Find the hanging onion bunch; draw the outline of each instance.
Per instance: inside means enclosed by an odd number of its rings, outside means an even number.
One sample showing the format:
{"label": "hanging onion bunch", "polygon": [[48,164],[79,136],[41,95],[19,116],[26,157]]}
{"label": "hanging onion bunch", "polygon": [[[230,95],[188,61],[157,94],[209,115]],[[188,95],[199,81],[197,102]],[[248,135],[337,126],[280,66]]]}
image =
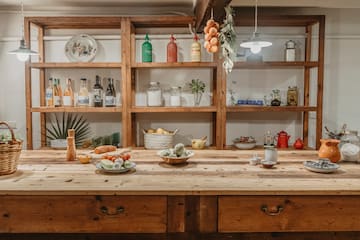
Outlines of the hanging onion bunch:
{"label": "hanging onion bunch", "polygon": [[222,54],[224,58],[223,66],[227,74],[229,74],[232,70],[234,64],[236,53],[236,33],[234,28],[233,15],[233,11],[231,7],[227,6],[226,8],[225,6],[226,17],[223,24],[219,34],[219,39],[221,46],[222,50]]}
{"label": "hanging onion bunch", "polygon": [[212,18],[208,20],[206,26],[204,27],[205,39],[204,46],[209,53],[215,53],[218,51],[219,47],[219,41],[218,37],[219,33],[219,23],[218,23]]}

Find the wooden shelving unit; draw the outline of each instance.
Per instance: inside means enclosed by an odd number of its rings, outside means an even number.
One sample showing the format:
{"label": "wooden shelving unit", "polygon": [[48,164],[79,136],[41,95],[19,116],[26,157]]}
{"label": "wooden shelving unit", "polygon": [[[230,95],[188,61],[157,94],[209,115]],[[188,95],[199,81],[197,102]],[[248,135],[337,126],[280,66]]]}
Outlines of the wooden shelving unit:
{"label": "wooden shelving unit", "polygon": [[[122,124],[121,132],[123,147],[142,147],[135,144],[137,114],[144,113],[198,113],[211,114],[212,118],[211,122],[213,127],[211,148],[222,149],[227,149],[226,142],[226,126],[228,113],[256,112],[297,112],[303,114],[303,136],[306,146],[308,142],[309,118],[309,112],[314,112],[316,116],[316,140],[318,144],[322,131],[322,115],[324,64],[324,38],[325,20],[324,16],[265,16],[259,17],[259,26],[288,26],[304,27],[306,35],[305,60],[296,62],[286,62],[276,61],[256,63],[244,62],[236,62],[234,69],[304,69],[304,102],[299,106],[293,107],[285,106],[277,107],[255,106],[226,106],[226,75],[222,67],[222,59],[217,55],[213,56],[213,61],[196,63],[188,62],[168,63],[164,62],[142,63],[136,61],[135,37],[138,29],[155,28],[164,29],[181,28],[188,28],[189,24],[194,25],[196,20],[190,16],[155,16],[153,17],[26,17],[24,24],[25,39],[29,44],[31,28],[36,28],[38,33],[38,47],[40,55],[38,62],[27,62],[25,68],[27,137],[27,148],[32,150],[33,146],[32,138],[33,134],[33,114],[40,114],[41,136],[42,147],[46,145],[46,119],[45,114],[54,112],[107,113],[119,113],[119,120]],[[120,69],[122,82],[121,86],[122,106],[109,108],[81,107],[45,107],[45,69],[87,69],[85,68],[96,69]],[[145,69],[188,69],[209,69],[212,74],[212,106],[190,107],[149,107],[135,106],[136,80],[136,72]],[[49,29],[105,29],[120,29],[121,45],[121,56],[122,62],[99,62],[83,63],[61,62],[45,62],[45,55],[44,32]],[[33,107],[32,96],[32,69],[39,69],[40,97],[40,107]],[[317,69],[317,106],[309,106],[310,74],[310,69]],[[312,28],[314,24],[319,24],[318,57],[316,61],[311,61]],[[237,26],[253,26],[253,16],[235,16],[235,22]]]}

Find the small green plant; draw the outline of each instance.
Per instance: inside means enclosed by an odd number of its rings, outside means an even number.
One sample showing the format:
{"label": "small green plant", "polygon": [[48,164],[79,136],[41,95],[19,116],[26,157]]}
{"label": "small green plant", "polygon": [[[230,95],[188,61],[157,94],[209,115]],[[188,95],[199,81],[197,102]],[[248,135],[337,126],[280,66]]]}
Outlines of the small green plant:
{"label": "small green plant", "polygon": [[206,86],[204,82],[203,82],[198,79],[192,79],[191,83],[189,83],[189,85],[191,89],[192,93],[204,93],[205,89],[205,85]]}
{"label": "small green plant", "polygon": [[70,113],[66,114],[67,113],[63,113],[60,121],[58,115],[54,114],[55,121],[51,121],[50,126],[46,128],[47,132],[47,136],[50,140],[61,139],[66,139],[68,134],[68,129],[74,129],[75,131],[75,142],[76,146],[80,146],[90,135],[91,132],[90,129],[89,123],[82,116],[75,114],[74,115]]}

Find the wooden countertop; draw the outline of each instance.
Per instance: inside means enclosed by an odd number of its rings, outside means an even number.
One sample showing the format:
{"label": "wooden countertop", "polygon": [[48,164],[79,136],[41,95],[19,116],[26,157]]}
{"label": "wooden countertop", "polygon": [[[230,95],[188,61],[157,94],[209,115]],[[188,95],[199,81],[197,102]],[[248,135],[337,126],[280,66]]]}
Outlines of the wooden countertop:
{"label": "wooden countertop", "polygon": [[81,164],[77,162],[65,162],[65,151],[45,150],[23,151],[17,172],[11,175],[0,176],[0,195],[125,195],[360,195],[360,164],[346,163],[341,163],[340,170],[332,174],[322,174],[310,172],[303,168],[302,161],[317,159],[317,151],[279,151],[279,163],[275,169],[264,169],[259,166],[252,166],[248,164],[248,159],[252,157],[252,153],[257,153],[263,158],[263,150],[244,151],[222,150],[201,150],[195,151],[195,156],[189,160],[185,166],[170,166],[162,162],[153,150],[133,150],[131,154],[133,161],[137,163],[136,170],[123,174],[103,174],[98,172],[94,164]]}

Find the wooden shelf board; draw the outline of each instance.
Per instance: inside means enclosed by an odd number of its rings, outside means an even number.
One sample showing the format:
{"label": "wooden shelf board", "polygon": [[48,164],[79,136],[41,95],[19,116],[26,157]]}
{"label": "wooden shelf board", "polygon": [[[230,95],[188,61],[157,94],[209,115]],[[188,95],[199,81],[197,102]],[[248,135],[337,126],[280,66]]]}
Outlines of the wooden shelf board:
{"label": "wooden shelf board", "polygon": [[74,16],[75,17],[68,16],[52,17],[48,17],[25,17],[25,20],[27,20],[31,23],[36,25],[41,26],[47,29],[76,29],[74,28],[85,29],[97,28],[104,29],[106,28],[111,29],[116,29],[116,28],[120,29],[121,25],[121,17],[103,17],[99,16],[99,17],[95,16],[87,17],[86,16],[82,17]]}
{"label": "wooden shelf board", "polygon": [[281,106],[277,107],[273,106],[263,106],[245,105],[242,105],[238,106],[228,106],[227,108],[227,112],[304,112],[317,111],[317,107],[313,107],[307,106],[309,107],[301,106]]}
{"label": "wooden shelf board", "polygon": [[217,67],[217,63],[215,62],[178,62],[174,63],[160,62],[152,62],[150,63],[134,63],[133,66],[135,68],[213,68]]}
{"label": "wooden shelf board", "polygon": [[45,68],[121,68],[122,66],[122,64],[117,62],[97,62],[87,63],[89,62],[83,63],[63,62],[49,62],[45,63],[30,63],[30,67],[35,68],[40,68],[38,69]]}
{"label": "wooden shelf board", "polygon": [[130,18],[133,25],[137,28],[146,27],[146,28],[165,27],[172,27],[170,28],[179,27],[183,27],[188,28],[188,24],[194,24],[195,18],[192,16],[135,16]]}
{"label": "wooden shelf board", "polygon": [[[323,16],[321,15],[264,15],[264,14],[258,17],[258,26],[284,27],[288,26],[289,27],[298,27],[312,25],[319,22]],[[243,12],[239,12],[240,8],[234,8],[235,12],[234,22],[236,26],[254,26],[254,16],[247,14],[243,14]]]}
{"label": "wooden shelf board", "polygon": [[56,112],[74,112],[91,113],[95,113],[102,112],[106,113],[117,112],[122,112],[122,108],[120,107],[33,107],[32,109],[31,107],[31,112]]}
{"label": "wooden shelf board", "polygon": [[318,67],[318,62],[307,62],[301,61],[291,62],[273,61],[270,61],[266,62],[235,62],[234,67],[234,69],[249,69],[254,68],[252,69],[271,68],[295,68],[314,67]]}
{"label": "wooden shelf board", "polygon": [[193,113],[201,112],[216,112],[216,107],[212,106],[208,107],[132,107],[130,111],[134,113],[155,113],[153,112],[162,113],[160,112],[175,113],[177,112],[181,113],[188,112],[195,112]]}

